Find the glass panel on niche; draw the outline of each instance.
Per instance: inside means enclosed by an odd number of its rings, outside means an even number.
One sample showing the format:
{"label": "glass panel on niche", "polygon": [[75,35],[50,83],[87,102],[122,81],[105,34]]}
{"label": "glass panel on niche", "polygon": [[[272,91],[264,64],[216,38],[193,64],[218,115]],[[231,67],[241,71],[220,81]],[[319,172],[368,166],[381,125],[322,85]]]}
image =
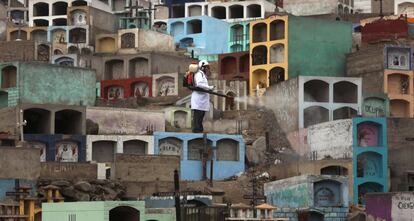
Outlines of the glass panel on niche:
{"label": "glass panel on niche", "polygon": [[172,155],[181,156],[182,146],[182,141],[178,139],[174,138],[164,138],[159,141],[159,151],[160,155]]}
{"label": "glass panel on niche", "polygon": [[149,95],[149,88],[147,83],[145,82],[139,82],[134,84],[134,97],[148,97]]}
{"label": "glass panel on niche", "polygon": [[73,142],[69,142],[65,141],[66,142],[59,142],[56,146],[56,161],[61,162],[78,162],[78,146],[77,144]]}
{"label": "glass panel on niche", "polygon": [[357,133],[358,145],[358,146],[363,147],[372,147],[379,146],[380,142],[379,141],[379,134],[380,126],[376,124],[372,123],[362,123],[358,125]]}
{"label": "glass panel on niche", "polygon": [[119,86],[113,86],[108,89],[108,100],[112,100],[125,98],[124,97],[124,91],[123,87]]}
{"label": "glass panel on niche", "polygon": [[134,48],[135,46],[135,34],[133,33],[126,33],[121,36],[121,48]]}

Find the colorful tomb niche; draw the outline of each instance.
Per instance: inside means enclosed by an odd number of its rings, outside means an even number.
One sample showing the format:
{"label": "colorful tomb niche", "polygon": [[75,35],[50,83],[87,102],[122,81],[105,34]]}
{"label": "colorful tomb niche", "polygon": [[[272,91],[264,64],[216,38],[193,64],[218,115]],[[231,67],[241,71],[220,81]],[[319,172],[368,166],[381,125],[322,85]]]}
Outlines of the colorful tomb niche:
{"label": "colorful tomb niche", "polygon": [[76,143],[67,141],[63,141],[56,144],[56,156],[55,160],[58,162],[78,162],[78,146]]}
{"label": "colorful tomb niche", "polygon": [[357,135],[358,141],[358,146],[363,147],[375,147],[380,145],[379,138],[380,133],[379,135],[380,126],[377,124],[369,122],[366,123],[362,123],[358,125]]}
{"label": "colorful tomb niche", "polygon": [[145,82],[138,82],[133,85],[134,97],[149,97],[149,87],[147,83]]}
{"label": "colorful tomb niche", "polygon": [[124,98],[124,91],[123,87],[119,86],[111,86],[113,87],[109,87],[108,92],[108,100],[113,100],[120,99]]}

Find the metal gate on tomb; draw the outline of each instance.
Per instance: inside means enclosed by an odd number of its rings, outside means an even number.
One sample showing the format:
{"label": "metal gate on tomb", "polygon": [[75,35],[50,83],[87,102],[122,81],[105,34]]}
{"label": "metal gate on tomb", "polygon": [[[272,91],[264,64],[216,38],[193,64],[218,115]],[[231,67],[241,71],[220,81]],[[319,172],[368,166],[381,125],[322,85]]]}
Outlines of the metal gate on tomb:
{"label": "metal gate on tomb", "polygon": [[228,208],[224,206],[222,207],[211,207],[207,206],[201,207],[188,207],[184,206],[182,209],[182,217],[181,221],[224,221],[228,215]]}

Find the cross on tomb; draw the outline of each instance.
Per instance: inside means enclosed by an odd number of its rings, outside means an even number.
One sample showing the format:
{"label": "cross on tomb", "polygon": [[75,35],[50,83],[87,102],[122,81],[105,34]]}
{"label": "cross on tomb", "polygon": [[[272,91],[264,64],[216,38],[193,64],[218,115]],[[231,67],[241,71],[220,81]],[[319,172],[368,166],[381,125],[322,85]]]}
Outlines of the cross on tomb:
{"label": "cross on tomb", "polygon": [[383,17],[383,0],[376,0],[374,1],[379,1],[380,3],[380,12],[379,13],[380,17]]}
{"label": "cross on tomb", "polygon": [[[146,19],[142,16],[139,16],[139,12],[144,12],[148,13],[148,18],[147,18],[149,22],[147,23],[151,24],[152,23],[151,21],[152,11],[155,11],[156,9],[152,7],[152,3],[150,1],[148,8],[144,8],[144,7],[139,5],[139,0],[136,0],[135,2],[135,6],[132,6],[132,0],[129,0],[129,5],[124,7],[130,12],[126,15],[128,17],[120,18],[126,20],[131,19],[135,20],[142,19]],[[133,15],[133,11],[131,11],[135,9],[135,16]],[[139,26],[142,24],[139,24],[137,28],[143,28]]]}
{"label": "cross on tomb", "polygon": [[214,154],[212,145],[208,145],[208,142],[207,135],[205,132],[203,135],[203,147],[201,151],[202,151],[202,164],[203,170],[202,178],[203,180],[207,180],[207,161],[210,161],[210,181],[209,183],[212,188],[213,184],[213,154]]}
{"label": "cross on tomb", "polygon": [[252,194],[248,195],[244,195],[243,198],[246,199],[251,199],[251,204],[253,208],[253,214],[254,214],[253,218],[257,218],[257,210],[255,209],[257,205],[259,200],[263,200],[266,201],[266,197],[257,193],[257,178],[255,175],[251,181],[252,183]]}

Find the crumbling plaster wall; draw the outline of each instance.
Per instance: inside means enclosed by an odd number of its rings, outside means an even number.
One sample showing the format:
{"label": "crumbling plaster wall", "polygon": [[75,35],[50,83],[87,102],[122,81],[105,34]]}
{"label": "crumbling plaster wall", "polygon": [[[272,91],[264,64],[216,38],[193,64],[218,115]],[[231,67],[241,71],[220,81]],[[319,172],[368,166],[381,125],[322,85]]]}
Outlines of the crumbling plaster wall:
{"label": "crumbling plaster wall", "polygon": [[0,131],[4,133],[12,134],[16,134],[17,133],[16,128],[18,116],[17,115],[16,108],[14,107],[9,107],[7,108],[1,108],[0,111]]}
{"label": "crumbling plaster wall", "polygon": [[160,112],[152,111],[153,112],[146,111],[142,111],[131,109],[115,108],[93,107],[88,107],[86,110],[86,118],[99,125],[98,135],[109,135],[113,134],[122,135],[142,135],[152,131],[165,131],[165,126],[164,113]]}
{"label": "crumbling plaster wall", "polygon": [[174,169],[179,171],[180,167],[180,158],[177,156],[147,156],[128,154],[116,154],[114,167],[115,179],[122,181],[131,182],[147,183],[154,182],[174,182]]}
{"label": "crumbling plaster wall", "polygon": [[266,92],[266,96],[268,100],[265,104],[273,111],[280,126],[286,134],[290,132],[295,131],[300,127],[298,127],[299,121],[299,90],[298,92],[299,83],[297,78],[296,78],[281,82],[272,87],[268,88]]}
{"label": "crumbling plaster wall", "polygon": [[[175,45],[173,41],[173,37],[169,35],[150,30],[139,29],[138,36],[138,49],[141,51],[150,51],[169,52],[173,52],[175,49]],[[155,42],[154,39],[158,39]]]}
{"label": "crumbling plaster wall", "polygon": [[339,159],[348,158],[352,158],[352,120],[348,119],[340,120],[318,124],[312,126],[308,128],[307,142],[309,146],[309,155],[314,155],[311,153],[316,153],[316,160],[319,160],[328,158]]}

